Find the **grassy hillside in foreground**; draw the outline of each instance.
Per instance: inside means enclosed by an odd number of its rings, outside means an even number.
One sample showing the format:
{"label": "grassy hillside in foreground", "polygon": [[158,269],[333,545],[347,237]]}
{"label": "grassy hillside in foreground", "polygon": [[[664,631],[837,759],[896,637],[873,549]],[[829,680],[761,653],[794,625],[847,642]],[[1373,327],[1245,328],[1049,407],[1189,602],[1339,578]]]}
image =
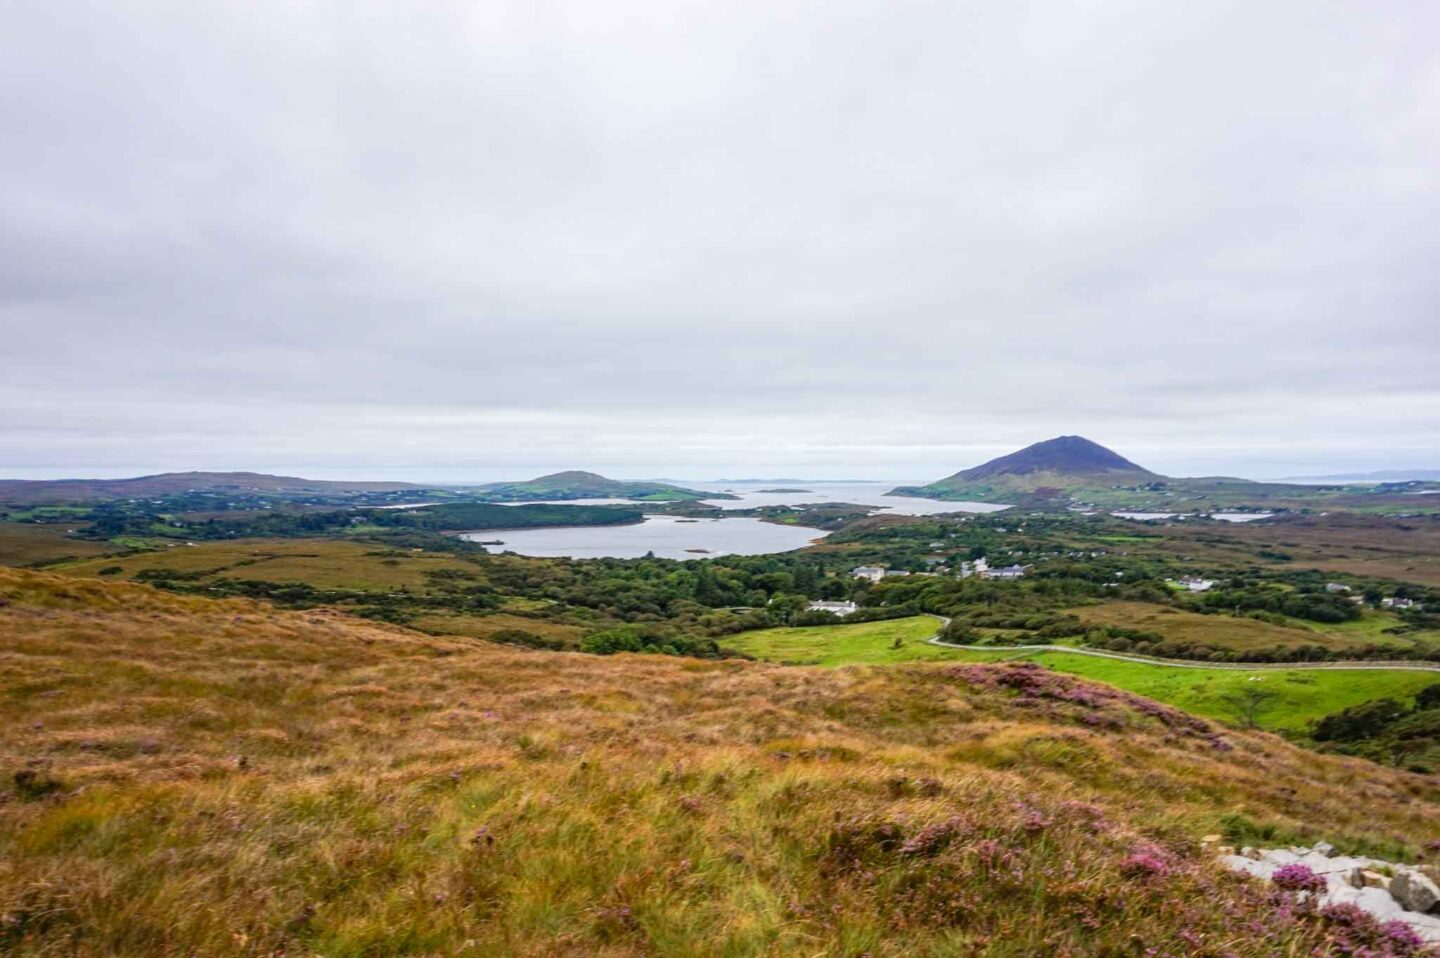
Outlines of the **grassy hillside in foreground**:
{"label": "grassy hillside in foreground", "polygon": [[[1324,670],[1270,669],[1254,671],[1157,666],[1069,653],[1005,651],[970,651],[932,646],[922,641],[936,631],[937,619],[922,617],[849,625],[773,629],[739,634],[723,640],[723,645],[766,660],[794,664],[831,666],[901,663],[918,659],[974,662],[1033,661],[1067,673],[1102,682],[1213,719],[1234,720],[1233,710],[1224,702],[1227,694],[1258,685],[1277,695],[1259,716],[1260,725],[1268,730],[1301,732],[1311,720],[1350,706],[1386,697],[1409,700],[1422,688],[1440,681],[1440,674],[1391,670]],[[903,638],[901,648],[892,647],[896,636]]]}
{"label": "grassy hillside in foreground", "polygon": [[9,782],[0,817],[0,950],[17,955],[536,955],[1098,955],[1339,955],[1322,920],[1279,907],[1268,891],[1217,871],[1194,846],[1197,835],[1220,828],[1237,838],[1328,838],[1343,847],[1413,859],[1440,821],[1440,783],[1359,762],[1304,753],[1269,735],[1223,733],[1166,708],[1034,669],[913,665],[882,669],[793,669],[759,663],[523,652],[468,640],[437,639],[326,613],[281,613],[253,603],[176,596],[133,585],[0,569],[0,764]]}

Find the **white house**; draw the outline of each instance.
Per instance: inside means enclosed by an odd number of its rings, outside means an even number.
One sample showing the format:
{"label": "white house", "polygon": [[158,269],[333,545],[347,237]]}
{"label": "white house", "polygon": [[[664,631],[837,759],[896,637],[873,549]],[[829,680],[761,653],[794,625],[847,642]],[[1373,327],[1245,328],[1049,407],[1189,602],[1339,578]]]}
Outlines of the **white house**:
{"label": "white house", "polygon": [[1409,598],[1393,597],[1388,597],[1381,600],[1381,607],[1389,609],[1411,609],[1418,610],[1424,608],[1421,604]]}
{"label": "white house", "polygon": [[1189,592],[1202,592],[1210,590],[1215,584],[1214,580],[1207,580],[1202,578],[1186,576],[1174,581],[1173,584]]}
{"label": "white house", "polygon": [[1010,580],[1022,578],[1026,575],[1027,567],[1019,565],[1013,565],[994,569],[988,569],[980,574],[987,579]]}
{"label": "white house", "polygon": [[1348,593],[1350,590],[1350,586],[1340,583],[1331,582],[1326,584],[1325,588],[1327,593]]}
{"label": "white house", "polygon": [[859,579],[865,579],[873,583],[878,582],[886,575],[886,571],[883,567],[861,566],[852,569],[852,577]]}
{"label": "white house", "polygon": [[989,570],[987,558],[982,557],[972,561],[962,561],[960,565],[960,574],[962,578],[967,578],[973,575],[983,575]]}
{"label": "white house", "polygon": [[843,617],[855,612],[858,608],[856,603],[847,601],[843,602],[831,601],[811,601],[806,608],[811,611],[826,611]]}

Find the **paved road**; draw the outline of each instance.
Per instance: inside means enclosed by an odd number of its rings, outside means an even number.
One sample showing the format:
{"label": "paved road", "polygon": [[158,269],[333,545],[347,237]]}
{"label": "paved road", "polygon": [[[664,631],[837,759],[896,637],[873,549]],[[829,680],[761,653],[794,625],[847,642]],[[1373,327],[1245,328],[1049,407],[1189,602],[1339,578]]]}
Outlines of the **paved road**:
{"label": "paved road", "polygon": [[[1440,664],[1362,661],[1350,662],[1246,663],[1218,663],[1148,657],[1087,648],[1044,644],[1036,645],[998,646],[966,645],[942,641],[938,632],[925,641],[936,646],[972,651],[1000,652],[1007,651],[1043,651],[1076,654],[1156,666],[1199,669],[1225,669],[1241,671],[1276,670],[1396,670],[1440,673]],[[932,615],[944,627],[951,621],[944,616]]]}

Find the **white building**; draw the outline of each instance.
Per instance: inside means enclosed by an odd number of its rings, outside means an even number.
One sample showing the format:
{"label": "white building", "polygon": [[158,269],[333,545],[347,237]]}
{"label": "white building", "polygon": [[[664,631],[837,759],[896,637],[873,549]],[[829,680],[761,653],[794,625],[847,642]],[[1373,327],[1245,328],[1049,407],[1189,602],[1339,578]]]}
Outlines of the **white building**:
{"label": "white building", "polygon": [[855,602],[819,601],[811,601],[806,608],[811,611],[827,611],[842,617],[854,613],[859,608]]}
{"label": "white building", "polygon": [[1172,580],[1173,584],[1178,587],[1190,592],[1202,592],[1210,590],[1215,584],[1214,580],[1208,580],[1196,577],[1188,577],[1183,577],[1178,580]]}
{"label": "white building", "polygon": [[886,575],[886,571],[883,567],[861,566],[852,569],[852,577],[859,579],[865,579],[873,583],[878,582]]}
{"label": "white building", "polygon": [[987,558],[982,557],[972,561],[962,561],[960,564],[960,577],[967,578],[973,575],[983,575],[989,570]]}
{"label": "white building", "polygon": [[1381,607],[1389,609],[1399,609],[1406,610],[1411,609],[1418,610],[1424,608],[1421,604],[1409,598],[1393,597],[1388,597],[1381,600]]}
{"label": "white building", "polygon": [[994,569],[988,569],[980,574],[986,579],[1009,580],[1022,578],[1026,575],[1027,567],[1019,565],[1012,565],[1010,566]]}

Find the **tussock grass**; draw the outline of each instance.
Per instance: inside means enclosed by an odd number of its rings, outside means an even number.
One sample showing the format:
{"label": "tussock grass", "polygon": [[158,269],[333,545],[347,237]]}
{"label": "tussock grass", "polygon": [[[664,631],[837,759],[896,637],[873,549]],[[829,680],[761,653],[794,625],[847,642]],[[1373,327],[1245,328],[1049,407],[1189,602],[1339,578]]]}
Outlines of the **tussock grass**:
{"label": "tussock grass", "polygon": [[9,791],[0,807],[0,951],[25,955],[538,955],[1126,955],[1144,953],[1247,956],[1328,953],[1323,921],[1277,909],[1267,892],[1210,868],[1193,839],[1226,823],[1415,854],[1440,820],[1437,782],[1349,760],[1304,753],[1271,736],[1202,731],[1128,700],[1094,700],[1082,682],[1022,696],[943,663],[819,670],[747,662],[529,652],[458,637],[433,637],[328,613],[282,613],[251,603],[174,596],[136,585],[0,570],[0,768]]}

